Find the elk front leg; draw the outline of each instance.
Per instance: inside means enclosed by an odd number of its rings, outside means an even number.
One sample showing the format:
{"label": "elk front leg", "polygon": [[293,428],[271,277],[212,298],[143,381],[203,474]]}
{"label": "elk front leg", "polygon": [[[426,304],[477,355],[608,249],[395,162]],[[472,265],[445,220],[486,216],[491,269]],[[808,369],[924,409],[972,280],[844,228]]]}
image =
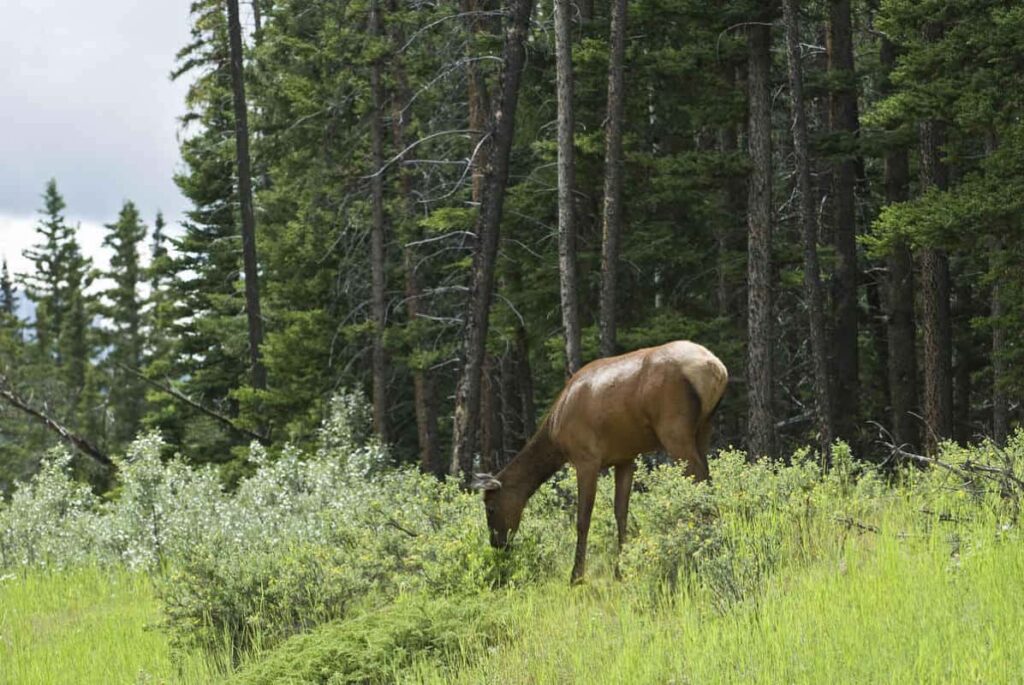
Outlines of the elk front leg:
{"label": "elk front leg", "polygon": [[628,511],[633,479],[636,466],[634,461],[627,464],[622,464],[615,467],[615,513],[618,535],[618,545],[620,552],[626,540]]}
{"label": "elk front leg", "polygon": [[571,584],[577,584],[582,580],[585,568],[587,540],[596,493],[599,470],[577,468],[578,494],[577,529],[577,541],[574,565],[571,576]]}
{"label": "elk front leg", "polygon": [[[628,509],[636,463],[632,461],[627,464],[622,464],[615,467],[615,513],[618,536],[618,551],[620,554],[626,540],[628,516]],[[621,574],[617,558],[614,571],[616,579],[621,579]]]}

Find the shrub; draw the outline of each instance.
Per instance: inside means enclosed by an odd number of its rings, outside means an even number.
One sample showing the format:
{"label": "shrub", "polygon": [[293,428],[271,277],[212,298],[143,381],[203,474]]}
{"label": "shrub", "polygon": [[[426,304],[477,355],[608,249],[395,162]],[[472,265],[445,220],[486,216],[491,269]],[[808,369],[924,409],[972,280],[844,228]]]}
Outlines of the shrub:
{"label": "shrub", "polygon": [[512,614],[499,600],[479,597],[428,599],[420,595],[402,597],[386,608],[362,614],[346,621],[327,624],[309,633],[291,638],[262,660],[241,671],[231,682],[237,685],[268,685],[284,682],[300,685],[340,685],[344,683],[394,683],[398,672],[424,657],[442,663],[472,658],[489,648],[513,639]]}

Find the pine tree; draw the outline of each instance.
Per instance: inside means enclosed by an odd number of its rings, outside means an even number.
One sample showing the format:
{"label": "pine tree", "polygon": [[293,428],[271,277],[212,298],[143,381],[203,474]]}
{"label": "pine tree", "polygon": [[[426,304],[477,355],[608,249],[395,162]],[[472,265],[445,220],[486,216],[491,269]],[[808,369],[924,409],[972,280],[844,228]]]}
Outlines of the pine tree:
{"label": "pine tree", "polygon": [[143,305],[139,289],[145,275],[140,263],[139,248],[146,235],[146,228],[135,205],[129,201],[123,204],[117,222],[105,225],[109,232],[102,243],[113,251],[109,270],[106,275],[114,284],[103,293],[107,300],[106,317],[110,323],[108,364],[112,385],[110,402],[113,421],[110,438],[114,445],[126,445],[139,431],[144,410],[145,389],[137,375],[142,369],[144,348],[142,315]]}
{"label": "pine tree", "polygon": [[32,273],[21,275],[26,295],[36,306],[36,342],[42,354],[59,362],[60,358],[58,347],[60,335],[69,304],[67,278],[69,265],[64,262],[65,251],[69,250],[74,237],[74,230],[67,222],[63,213],[66,205],[54,179],[47,182],[43,195],[43,207],[40,211],[41,217],[36,227],[41,241],[23,255],[33,263]]}
{"label": "pine tree", "polygon": [[13,318],[17,309],[17,305],[16,288],[12,280],[10,275],[6,258],[4,258],[0,270],[0,315],[4,315]]}

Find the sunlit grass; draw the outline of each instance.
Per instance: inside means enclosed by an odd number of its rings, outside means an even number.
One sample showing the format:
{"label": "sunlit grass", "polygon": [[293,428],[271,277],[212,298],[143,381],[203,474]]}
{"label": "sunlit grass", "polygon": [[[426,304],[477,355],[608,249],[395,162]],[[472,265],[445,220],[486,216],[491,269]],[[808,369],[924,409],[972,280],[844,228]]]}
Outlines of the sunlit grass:
{"label": "sunlit grass", "polygon": [[410,682],[451,683],[453,669],[462,683],[1024,683],[1024,550],[1016,538],[1003,540],[987,521],[954,533],[949,528],[909,525],[910,507],[902,507],[878,521],[880,530],[833,535],[844,540],[818,560],[790,565],[768,580],[763,591],[723,611],[711,607],[700,591],[678,593],[669,600],[644,598],[612,581],[597,579],[585,588],[571,589],[560,584],[531,589],[513,600],[517,639],[474,663],[420,663],[403,677]]}
{"label": "sunlit grass", "polygon": [[147,575],[114,568],[84,568],[71,571],[33,571],[26,574],[8,574],[0,584],[0,683],[16,685],[107,685],[125,683],[211,682],[210,670],[201,658],[176,655],[172,652],[167,635],[159,629],[160,611]]}

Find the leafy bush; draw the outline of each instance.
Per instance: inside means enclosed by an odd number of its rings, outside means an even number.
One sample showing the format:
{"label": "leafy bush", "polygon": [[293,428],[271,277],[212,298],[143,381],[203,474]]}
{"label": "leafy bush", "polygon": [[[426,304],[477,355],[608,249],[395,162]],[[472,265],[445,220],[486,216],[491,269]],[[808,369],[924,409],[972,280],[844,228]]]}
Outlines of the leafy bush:
{"label": "leafy bush", "polygon": [[342,622],[329,623],[309,633],[291,638],[264,659],[241,671],[231,682],[237,685],[268,685],[285,682],[301,685],[340,685],[344,683],[388,683],[396,681],[396,674],[416,660],[427,658],[441,662],[470,658],[513,637],[512,616],[501,602],[480,597],[428,599],[421,596],[402,596],[384,609],[365,613]]}

